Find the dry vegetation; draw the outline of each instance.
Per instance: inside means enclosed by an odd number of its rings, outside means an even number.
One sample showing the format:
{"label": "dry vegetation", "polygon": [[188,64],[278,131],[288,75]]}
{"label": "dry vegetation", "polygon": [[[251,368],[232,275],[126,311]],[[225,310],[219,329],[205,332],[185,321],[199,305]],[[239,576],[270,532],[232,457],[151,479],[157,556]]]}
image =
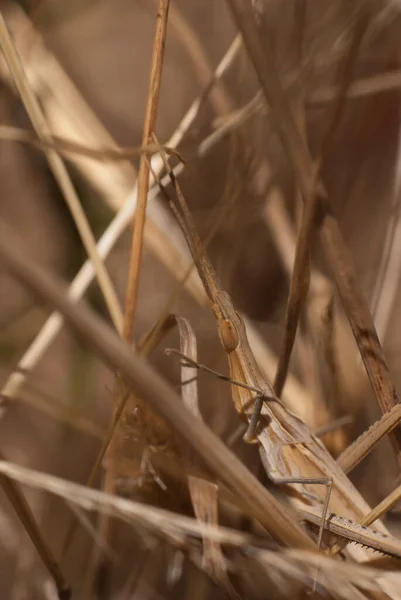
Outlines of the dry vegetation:
{"label": "dry vegetation", "polygon": [[[302,505],[291,503],[291,485],[275,486],[265,473],[257,445],[243,442],[247,418],[238,418],[233,402],[262,388],[268,398],[276,396],[316,434],[347,473],[354,454],[344,450],[383,413],[398,416],[399,364],[400,182],[400,58],[401,4],[390,0],[33,0],[0,3],[0,208],[0,372],[1,376],[0,457],[0,597],[15,600],[66,598],[94,599],[223,598],[401,598],[401,547],[398,506],[401,460],[401,429],[396,426],[348,476],[371,507],[383,501],[378,531],[391,531],[395,560],[374,538],[361,540],[384,556],[344,542],[344,523],[335,517],[318,545],[321,518],[307,524]],[[301,477],[312,476],[303,470],[311,443],[298,432],[276,439],[278,464]],[[255,378],[236,364],[240,320],[221,301],[220,282],[243,317],[252,352],[262,373]],[[368,512],[339,506],[333,467],[333,488],[329,511],[361,523]],[[279,413],[288,432],[286,412],[272,413],[267,402],[256,434],[261,443]],[[306,504],[323,497],[313,484]]]}

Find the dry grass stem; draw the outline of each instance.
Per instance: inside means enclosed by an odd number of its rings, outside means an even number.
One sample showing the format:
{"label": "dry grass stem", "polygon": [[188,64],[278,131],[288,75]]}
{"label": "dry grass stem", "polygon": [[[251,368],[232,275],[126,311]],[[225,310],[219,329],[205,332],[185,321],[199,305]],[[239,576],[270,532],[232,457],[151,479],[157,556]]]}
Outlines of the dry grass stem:
{"label": "dry grass stem", "polygon": [[[50,548],[44,539],[40,529],[26,499],[17,483],[13,480],[4,475],[0,479],[3,490],[13,506],[25,529],[32,541],[38,553],[53,579],[56,586],[60,600],[69,600],[71,591],[61,570]],[[0,451],[0,460],[6,460],[4,455]]]}
{"label": "dry grass stem", "polygon": [[170,16],[169,20],[171,25],[172,33],[176,33],[178,39],[185,49],[185,51],[192,61],[197,78],[200,85],[205,90],[199,99],[200,106],[208,96],[216,114],[224,114],[230,110],[231,103],[231,99],[225,87],[220,81],[222,76],[232,64],[242,46],[241,40],[241,36],[237,35],[230,46],[224,58],[214,72],[211,66],[207,54],[203,45],[199,39],[195,30],[179,8],[173,4],[170,8]]}
{"label": "dry grass stem", "polygon": [[[126,294],[123,336],[128,341],[132,341],[139,284],[139,278],[143,245],[143,241],[149,186],[149,167],[146,155],[141,154],[138,177],[138,190],[136,214],[134,224]],[[152,136],[155,130],[160,87],[162,73],[170,0],[158,0],[156,29],[153,48],[149,90],[143,132],[142,145],[145,146],[152,142]]]}
{"label": "dry grass stem", "polygon": [[[401,72],[396,71],[394,72],[384,73],[360,79],[353,81],[348,90],[347,94],[347,98],[358,98],[375,94],[384,93],[401,88]],[[338,96],[338,90],[335,88],[322,88],[312,91],[306,99],[306,105],[316,108],[327,103],[333,102]]]}
{"label": "dry grass stem", "polygon": [[399,143],[397,152],[395,182],[394,187],[393,199],[385,237],[384,245],[371,302],[371,309],[379,339],[384,342],[393,313],[395,300],[399,282],[399,275],[401,266],[399,249],[401,244],[400,204],[401,198],[401,144]]}
{"label": "dry grass stem", "polygon": [[[28,144],[42,151],[50,149],[67,155],[72,154],[78,154],[94,160],[107,162],[125,160],[145,154],[150,156],[158,152],[159,146],[150,144],[144,147],[114,148],[115,147],[97,148],[92,148],[81,144],[71,140],[56,136],[52,136],[52,140],[40,140],[32,133],[23,129],[2,125],[0,128],[0,138],[9,141],[13,141]],[[183,158],[176,149],[161,145],[162,149],[169,155],[177,156],[180,161],[184,162]]]}
{"label": "dry grass stem", "polygon": [[[128,268],[128,276],[125,296],[124,319],[122,336],[128,343],[132,343],[134,338],[134,328],[138,295],[143,248],[144,232],[150,179],[149,154],[141,154],[139,166],[138,179],[137,205],[133,226],[131,247]],[[154,38],[151,63],[149,88],[143,129],[142,146],[146,146],[152,142],[152,135],[156,126],[158,106],[166,39],[170,0],[158,0],[155,34]],[[115,488],[117,443],[111,432],[110,444],[107,450],[107,461],[104,487],[107,492],[113,493]],[[118,403],[113,419],[112,428],[116,426],[126,403],[127,391],[124,384],[116,373],[116,396]],[[159,422],[149,410],[144,421],[140,426],[146,426],[157,431]],[[103,536],[107,539],[109,528],[108,518],[101,518],[99,528]]]}
{"label": "dry grass stem", "polygon": [[[311,394],[309,402],[305,403],[303,415],[299,414],[298,410],[293,411],[313,429],[320,428],[336,419],[338,410],[338,400],[340,388],[338,362],[338,349],[334,343],[333,318],[329,320],[327,316],[330,312],[333,300],[332,283],[319,271],[311,265],[310,282],[307,311],[307,325],[308,337],[312,339],[306,339],[299,350],[298,355],[299,361],[303,361],[306,355],[312,352],[317,358],[316,347],[324,346],[326,364],[330,371],[331,380],[329,401],[325,402],[321,383],[316,372],[316,381],[312,387],[315,393]],[[264,219],[273,239],[286,272],[287,277],[291,280],[292,268],[294,261],[296,246],[296,236],[285,207],[284,199],[279,188],[273,187],[266,201],[263,212]],[[324,437],[324,442],[336,456],[347,447],[347,440],[343,430],[339,429]],[[314,360],[310,360],[305,366],[304,372],[306,376],[318,368]],[[346,330],[347,323],[339,316],[335,323],[337,329]],[[307,389],[312,389],[307,385]]]}
{"label": "dry grass stem", "polygon": [[[218,525],[218,486],[214,483],[198,477],[190,475],[188,479],[188,485],[195,516],[199,521],[207,524]],[[203,536],[203,549],[202,568],[227,591],[230,597],[234,598],[238,597],[227,575],[226,562],[220,544]],[[192,412],[197,419],[202,420],[198,399],[197,378],[196,368],[182,362],[181,367],[181,382],[189,382],[182,386],[182,397],[184,405]],[[193,361],[197,362],[197,343],[195,334],[188,320],[181,317],[176,317],[180,340],[180,349],[183,354],[190,357]]]}
{"label": "dry grass stem", "polygon": [[[221,130],[219,134],[224,135],[229,131],[232,131],[245,124],[253,115],[259,114],[265,117],[271,113],[263,98],[262,92],[258,91],[250,101],[240,108],[232,110],[229,114],[216,118],[213,122],[213,126],[217,129]],[[350,84],[346,94],[346,100],[355,99],[381,93],[384,93],[401,88],[401,73],[397,71],[393,73],[387,73],[360,79],[354,81]],[[323,107],[335,101],[338,97],[339,92],[338,87],[315,89],[313,91],[305,92],[305,108],[311,108],[315,109]],[[299,71],[289,73],[283,77],[283,87],[289,94],[299,86],[300,80]]]}
{"label": "dry grass stem", "polygon": [[[343,70],[339,92],[335,103],[326,134],[324,135],[319,155],[312,172],[309,192],[306,196],[304,189],[304,207],[300,229],[297,238],[294,263],[286,311],[284,330],[283,345],[273,386],[277,396],[281,395],[288,372],[289,364],[301,312],[304,305],[309,288],[310,280],[310,256],[315,233],[318,225],[319,201],[319,193],[317,189],[317,184],[328,149],[342,113],[345,103],[359,49],[369,21],[367,12],[364,19],[357,20],[349,45],[349,50],[345,55]],[[271,84],[278,101],[280,84],[278,77],[274,76]],[[297,132],[297,125],[291,121],[290,129]],[[289,111],[286,117],[291,116]]]}

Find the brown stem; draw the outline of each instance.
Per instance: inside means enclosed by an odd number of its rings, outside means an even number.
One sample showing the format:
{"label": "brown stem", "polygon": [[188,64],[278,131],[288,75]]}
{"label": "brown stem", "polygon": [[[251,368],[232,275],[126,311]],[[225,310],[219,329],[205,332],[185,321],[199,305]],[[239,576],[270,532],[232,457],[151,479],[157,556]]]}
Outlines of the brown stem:
{"label": "brown stem", "polygon": [[[123,335],[128,342],[132,342],[138,292],[138,287],[143,245],[143,237],[146,214],[146,209],[149,186],[149,167],[146,154],[141,154],[138,177],[138,198],[133,233],[126,296]],[[165,44],[170,0],[158,0],[158,6],[157,21],[153,49],[149,91],[148,96],[142,141],[145,146],[151,143],[156,122]]]}

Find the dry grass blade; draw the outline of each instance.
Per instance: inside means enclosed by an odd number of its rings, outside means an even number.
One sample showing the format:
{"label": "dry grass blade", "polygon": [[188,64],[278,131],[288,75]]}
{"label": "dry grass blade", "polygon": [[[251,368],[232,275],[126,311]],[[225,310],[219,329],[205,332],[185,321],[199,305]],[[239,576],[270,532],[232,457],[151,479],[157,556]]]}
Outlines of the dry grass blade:
{"label": "dry grass blade", "polygon": [[[353,81],[349,87],[346,96],[347,100],[382,93],[401,88],[401,72],[383,74]],[[213,123],[214,127],[219,130],[220,134],[233,130],[244,124],[249,118],[255,114],[269,114],[268,108],[263,100],[262,92],[258,91],[252,99],[241,108],[231,110],[229,114],[215,119]],[[305,104],[306,108],[315,108],[324,107],[338,99],[339,90],[337,86],[330,88],[325,88],[314,90],[309,92],[305,99]],[[284,88],[289,94],[294,91],[299,83],[299,77],[298,73],[291,72],[283,77]]]}
{"label": "dry grass blade", "polygon": [[[71,595],[71,591],[67,584],[63,574],[52,552],[43,537],[39,527],[31,510],[24,496],[16,483],[5,475],[0,478],[1,484],[5,493],[12,504],[34,545],[37,551],[55,582],[60,600],[68,600]],[[4,455],[0,452],[0,459],[5,461]]]}
{"label": "dry grass blade", "polygon": [[[320,229],[321,240],[360,352],[377,399],[383,413],[389,410],[399,401],[387,365],[367,304],[358,288],[354,271],[336,219],[330,212],[326,200],[319,202],[324,212]],[[268,39],[262,41],[260,33],[255,22],[251,0],[227,0],[241,33],[267,101],[275,112],[277,126],[284,147],[295,172],[304,202],[307,202],[312,190],[314,170],[307,146],[296,126],[278,76],[273,66],[274,62],[273,53]],[[398,460],[401,461],[401,432],[398,427],[393,433],[391,437]]]}
{"label": "dry grass blade", "polygon": [[285,544],[300,548],[315,549],[314,543],[298,525],[291,511],[283,508],[280,504],[208,428],[191,414],[181,403],[178,395],[157,373],[148,363],[135,354],[87,307],[74,305],[67,297],[63,288],[56,284],[53,279],[18,250],[18,242],[5,225],[0,225],[0,259],[8,269],[43,299],[49,302],[61,312],[74,330],[113,370],[117,371],[139,396],[155,410],[160,413],[204,460],[208,466],[224,483],[244,500],[249,511],[273,536]]}
{"label": "dry grass blade", "polygon": [[252,2],[247,0],[227,0],[237,25],[242,34],[244,44],[253,63],[263,91],[269,104],[274,111],[279,133],[286,151],[295,168],[297,175],[302,174],[302,179],[299,184],[305,202],[309,197],[312,189],[313,173],[304,141],[295,123],[294,118],[284,94],[278,74],[273,66],[275,62],[269,39],[264,40],[262,45],[261,34],[256,24],[253,11]]}
{"label": "dry grass blade", "polygon": [[[350,262],[336,219],[331,215],[326,215],[322,228],[322,235],[325,245],[325,252],[336,281],[347,316],[349,320],[371,383],[382,411],[384,413],[399,405],[399,399],[389,372],[383,350],[377,335],[370,312],[365,299],[359,290],[355,274]],[[390,437],[395,445],[396,454],[399,462],[401,458],[398,449],[401,445],[401,432],[397,427]]]}
{"label": "dry grass blade", "polygon": [[[330,370],[331,382],[329,403],[324,401],[321,383],[316,372],[316,382],[313,379],[318,366],[311,361],[306,364],[304,370],[304,381],[310,379],[314,391],[309,401],[304,407],[304,412],[301,416],[297,410],[293,410],[312,429],[320,428],[336,419],[338,408],[337,404],[339,387],[336,350],[333,340],[334,336],[333,330],[334,326],[332,315],[333,291],[331,282],[319,271],[312,267],[311,272],[307,318],[308,332],[312,332],[312,340],[304,339],[302,346],[298,354],[301,365],[307,351],[316,355],[313,343],[318,337],[322,338],[326,364]],[[281,191],[277,188],[273,187],[265,204],[263,215],[279,254],[289,280],[291,280],[292,268],[295,255],[295,232],[288,214]],[[346,448],[347,440],[343,430],[339,429],[324,437],[324,443],[335,456]],[[349,327],[344,319],[339,319],[335,326],[345,330]],[[325,316],[324,320],[323,335],[319,326],[322,320],[322,312]],[[285,382],[288,386],[288,377]]]}
{"label": "dry grass blade", "polygon": [[294,264],[285,318],[283,345],[279,360],[276,377],[273,386],[276,393],[280,397],[287,376],[291,354],[302,308],[304,306],[310,283],[310,257],[314,236],[318,225],[319,207],[319,197],[317,186],[320,173],[326,154],[342,113],[345,104],[347,92],[351,83],[354,68],[359,49],[369,21],[367,12],[364,19],[357,19],[352,34],[348,50],[344,60],[343,73],[340,79],[341,83],[338,94],[329,123],[327,132],[323,139],[321,151],[313,170],[313,177],[308,197],[304,196],[305,203],[300,230],[297,239]]}
{"label": "dry grass blade", "polygon": [[[281,396],[288,374],[289,365],[299,321],[309,289],[311,276],[310,267],[310,258],[318,222],[319,204],[319,197],[316,190],[319,175],[332,139],[341,118],[345,104],[360,46],[369,22],[367,13],[364,19],[357,19],[349,35],[349,42],[339,77],[340,83],[338,94],[330,116],[327,131],[323,138],[320,153],[314,168],[312,186],[309,197],[305,203],[300,229],[296,243],[295,255],[285,318],[283,342],[273,386],[277,395]],[[334,445],[332,449],[338,454],[346,445],[341,430],[334,435]],[[305,361],[308,349],[312,359],[313,354],[306,340],[302,356]],[[324,403],[320,401],[315,415],[325,413]],[[314,366],[313,362],[306,368],[309,374]],[[319,425],[308,420],[308,424],[315,427]],[[298,129],[304,131],[303,122]]]}
{"label": "dry grass blade", "polygon": [[[128,270],[128,277],[126,290],[123,329],[122,334],[125,340],[129,343],[133,342],[134,330],[144,238],[145,221],[150,179],[149,156],[141,153],[138,176],[137,206],[133,228]],[[166,39],[170,0],[158,0],[155,34],[152,53],[149,88],[143,130],[142,147],[151,143],[156,124]],[[110,492],[114,490],[114,480],[116,472],[116,441],[112,438],[108,451],[108,457],[105,484],[105,489]],[[126,394],[125,385],[116,377],[116,395],[118,399],[118,409],[124,407]],[[153,419],[151,410],[148,414],[151,428],[157,429],[157,419]],[[107,538],[107,519],[104,519],[100,526]],[[118,420],[114,419],[116,425]]]}
{"label": "dry grass blade", "polygon": [[210,100],[216,113],[219,114],[224,114],[230,110],[231,102],[231,98],[224,85],[219,82],[220,78],[234,60],[242,46],[241,36],[237,35],[227,52],[224,59],[213,73],[208,55],[196,31],[189,21],[185,18],[184,14],[174,3],[170,9],[170,17],[169,19],[172,32],[174,31],[181,42],[187,54],[192,60],[197,77],[200,84],[204,91],[199,99],[200,106],[210,93]]}
{"label": "dry grass blade", "polygon": [[[367,593],[370,599],[372,594],[379,594],[373,597],[382,597],[384,592],[390,597],[398,598],[400,573],[396,572],[385,573],[363,566],[352,565],[345,562],[336,562],[330,567],[330,559],[321,554],[310,556],[309,562],[302,562],[302,556],[307,554],[296,551],[289,551],[282,555],[277,554],[273,556],[262,551],[255,554],[268,572],[277,569],[277,573],[280,578],[277,584],[280,590],[287,590],[288,596],[292,596],[293,590],[292,584],[297,581],[299,583],[314,577],[317,568],[319,575],[317,590],[324,598],[327,594],[337,600],[342,599],[354,598],[360,600],[367,597],[357,590]],[[286,562],[290,557],[294,560]],[[291,582],[288,587],[287,580]]]}
{"label": "dry grass blade", "polygon": [[[11,463],[0,459],[0,473],[11,480],[55,494],[63,498],[69,502],[86,510],[95,510],[118,518],[137,520],[157,533],[161,530],[174,538],[174,533],[207,537],[211,540],[240,546],[255,540],[251,535],[210,524],[199,522],[192,518],[177,514],[173,512],[125,499],[96,490],[92,490],[84,486],[50,475]],[[272,542],[266,541],[267,546]]]}
{"label": "dry grass blade", "polygon": [[[141,154],[138,177],[138,194],[137,207],[133,231],[131,254],[129,262],[129,270],[126,297],[123,336],[128,341],[132,341],[138,291],[140,269],[143,245],[143,237],[146,214],[146,209],[149,187],[149,179],[150,171],[146,155]],[[145,146],[151,143],[156,123],[157,112],[163,63],[170,0],[158,0],[157,21],[153,49],[149,91],[145,118],[142,145]]]}
{"label": "dry grass blade", "polygon": [[[188,479],[189,490],[195,515],[200,522],[218,525],[218,487],[215,483],[190,475]],[[225,560],[220,545],[204,536],[203,541],[203,552],[202,567],[224,588],[231,598],[239,598],[235,591],[228,577]],[[181,382],[188,382],[182,386],[182,397],[184,405],[192,412],[197,419],[202,420],[198,402],[197,375],[197,369],[182,361],[181,370]],[[176,317],[180,340],[180,351],[194,361],[197,361],[197,343],[195,334],[188,320],[178,316]],[[196,464],[195,458],[191,462]]]}
{"label": "dry grass blade", "polygon": [[384,414],[381,419],[369,427],[358,439],[358,446],[352,445],[347,448],[339,457],[337,462],[343,471],[347,473],[357,466],[367,455],[370,451],[381,439],[395,428],[399,423],[401,419],[401,405],[397,404]]}
{"label": "dry grass blade", "polygon": [[[347,94],[347,98],[356,98],[381,93],[400,88],[401,86],[401,72],[395,71],[360,79],[353,82]],[[338,92],[336,88],[323,88],[312,91],[306,101],[307,106],[311,106],[315,107],[332,102],[336,99]]]}
{"label": "dry grass blade", "polygon": [[401,242],[401,213],[400,209],[401,189],[401,146],[398,142],[396,165],[396,172],[393,199],[389,220],[386,230],[384,245],[374,289],[371,304],[372,313],[379,338],[383,343],[393,314],[394,305],[397,291],[399,285],[400,263],[401,259],[399,249]]}
{"label": "dry grass blade", "polygon": [[[310,585],[317,567],[319,568],[319,586],[334,598],[347,598],[341,591],[345,586],[353,585],[366,592],[393,592],[393,597],[401,582],[401,575],[398,571],[386,572],[363,565],[349,564],[343,561],[336,561],[323,554],[297,550],[272,551],[260,547],[264,540],[239,531],[200,522],[178,514],[93,490],[66,480],[5,461],[0,461],[0,473],[9,478],[34,488],[49,492],[87,511],[99,511],[122,520],[132,525],[139,524],[158,536],[165,535],[174,545],[177,539],[190,541],[191,537],[206,537],[218,543],[223,543],[243,550],[242,556],[237,564],[237,568],[248,570],[251,566],[250,561],[258,560],[264,567],[265,578],[271,576],[281,591],[296,583],[306,585]],[[265,588],[262,597],[267,594]]]}
{"label": "dry grass blade", "polygon": [[[67,155],[72,154],[76,154],[99,161],[118,161],[125,160],[145,154],[150,156],[159,152],[159,146],[154,144],[149,144],[143,147],[126,147],[122,148],[118,147],[93,148],[59,136],[52,136],[52,140],[39,139],[29,131],[22,129],[5,125],[0,125],[0,138],[9,141],[24,143],[43,151],[51,149]],[[182,162],[186,162],[176,149],[160,144],[166,154],[177,156]]]}
{"label": "dry grass blade", "polygon": [[[95,240],[83,209],[68,173],[67,169],[55,150],[49,148],[45,152],[51,170],[60,187],[74,220],[87,253],[95,267],[98,282],[113,322],[117,330],[121,332],[123,323],[120,304],[106,269],[98,254]],[[10,36],[2,14],[0,12],[0,43],[6,60],[33,126],[39,138],[44,141],[51,140],[51,134],[44,115],[38,102],[30,88],[21,63]]]}

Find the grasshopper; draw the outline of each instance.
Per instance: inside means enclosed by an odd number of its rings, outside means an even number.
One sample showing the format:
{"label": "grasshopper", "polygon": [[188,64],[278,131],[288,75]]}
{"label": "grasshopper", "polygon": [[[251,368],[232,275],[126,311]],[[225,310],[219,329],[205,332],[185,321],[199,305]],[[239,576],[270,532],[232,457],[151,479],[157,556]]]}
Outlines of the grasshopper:
{"label": "grasshopper", "polygon": [[[245,382],[260,391],[255,400],[255,393],[234,384],[232,388],[233,401],[237,412],[249,422],[250,426],[244,437],[245,441],[252,442],[251,435],[254,430],[262,461],[267,474],[272,482],[289,488],[291,501],[300,510],[305,505],[316,505],[322,507],[323,519],[327,512],[338,514],[352,521],[361,521],[366,514],[370,512],[370,508],[342,470],[328,452],[322,442],[312,434],[306,424],[287,410],[275,395],[271,386],[261,374],[250,348],[242,318],[235,310],[228,294],[222,291],[217,291],[214,299],[213,310],[216,317],[219,337],[228,358],[230,375],[234,379]],[[350,552],[362,560],[367,553],[359,548],[351,548]],[[258,401],[263,403],[257,425],[253,420],[258,411],[255,405]],[[388,535],[387,529],[380,523],[376,523],[377,532]]]}
{"label": "grasshopper", "polygon": [[[312,523],[319,517],[321,525],[318,542],[320,546],[326,515],[337,514],[342,518],[342,526],[347,522],[361,523],[366,523],[371,509],[339,465],[329,453],[322,442],[312,433],[304,422],[285,408],[275,394],[271,385],[261,373],[250,347],[243,319],[236,310],[228,293],[223,291],[212,265],[203,247],[181,190],[166,159],[165,164],[176,192],[176,199],[172,200],[163,187],[161,189],[178,221],[184,234],[216,319],[219,338],[228,360],[234,406],[242,419],[249,423],[244,439],[258,444],[261,459],[267,474],[272,482],[285,488],[292,504]],[[358,462],[366,455],[368,447],[372,447],[400,421],[401,407],[397,406],[362,437],[359,445],[358,440],[345,453],[347,470],[352,468],[352,456]],[[362,562],[373,558],[370,550],[356,546],[348,546],[345,552],[356,561]],[[383,535],[391,537],[387,529],[381,521],[375,520],[375,528],[379,549]],[[370,544],[374,547],[375,531],[370,531]],[[361,541],[358,537],[352,537],[352,527],[348,527],[349,536],[356,541]],[[392,537],[393,543],[400,551],[401,543]]]}

